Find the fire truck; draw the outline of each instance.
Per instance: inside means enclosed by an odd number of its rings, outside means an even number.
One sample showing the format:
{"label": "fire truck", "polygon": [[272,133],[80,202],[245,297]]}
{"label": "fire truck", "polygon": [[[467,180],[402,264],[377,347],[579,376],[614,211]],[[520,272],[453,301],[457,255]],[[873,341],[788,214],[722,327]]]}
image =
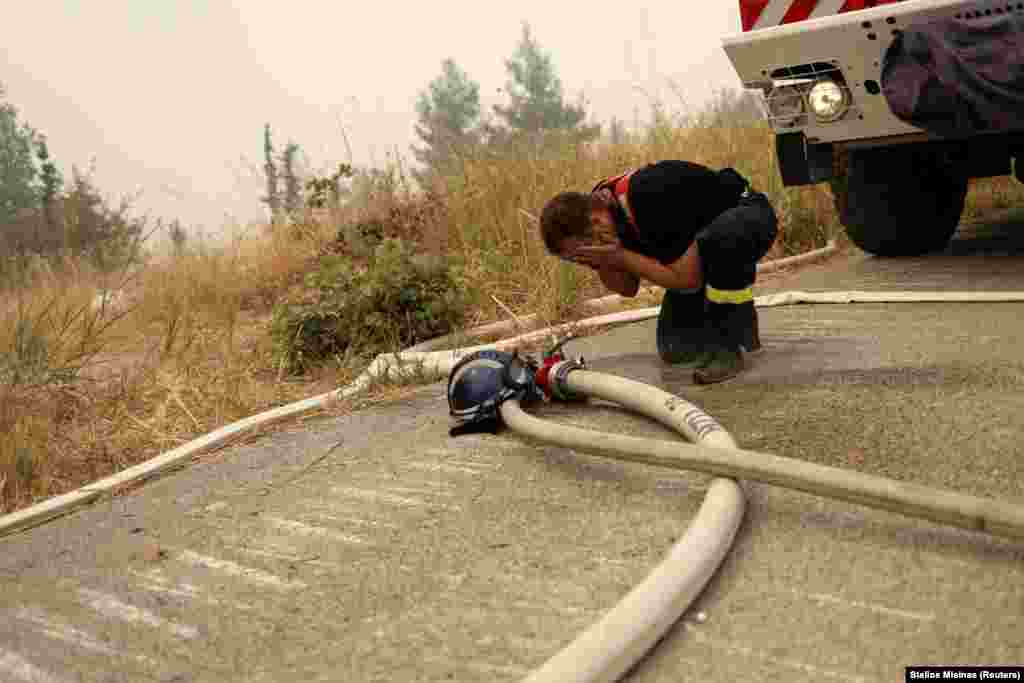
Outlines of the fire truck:
{"label": "fire truck", "polygon": [[762,93],[765,114],[773,130],[778,167],[785,187],[829,182],[841,221],[852,242],[865,251],[881,256],[910,256],[943,249],[957,228],[971,178],[1012,175],[1024,183],[1024,1],[1012,0],[739,0],[742,32],[723,38],[723,47],[744,87]]}

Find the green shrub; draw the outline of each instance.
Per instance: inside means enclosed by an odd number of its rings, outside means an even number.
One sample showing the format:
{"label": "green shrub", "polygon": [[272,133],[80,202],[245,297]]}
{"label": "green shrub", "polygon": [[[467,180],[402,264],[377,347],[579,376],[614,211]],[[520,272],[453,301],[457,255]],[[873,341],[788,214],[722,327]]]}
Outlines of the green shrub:
{"label": "green shrub", "polygon": [[46,383],[52,372],[50,355],[46,338],[39,332],[38,325],[34,325],[34,321],[26,316],[19,316],[16,321],[11,348],[0,357],[0,383],[14,385]]}
{"label": "green shrub", "polygon": [[307,284],[316,289],[317,299],[309,303],[277,306],[274,313],[272,332],[280,366],[292,373],[300,373],[312,366],[333,359],[341,360],[397,350],[450,332],[463,321],[467,300],[460,269],[441,258],[414,254],[414,245],[395,239],[385,239],[375,248],[367,268],[358,269],[343,256],[330,256],[323,259],[317,272],[308,275]]}
{"label": "green shrub", "polygon": [[344,246],[357,258],[365,258],[371,255],[375,249],[383,240],[385,236],[385,227],[382,221],[374,218],[359,222],[343,224],[339,229],[337,241]]}

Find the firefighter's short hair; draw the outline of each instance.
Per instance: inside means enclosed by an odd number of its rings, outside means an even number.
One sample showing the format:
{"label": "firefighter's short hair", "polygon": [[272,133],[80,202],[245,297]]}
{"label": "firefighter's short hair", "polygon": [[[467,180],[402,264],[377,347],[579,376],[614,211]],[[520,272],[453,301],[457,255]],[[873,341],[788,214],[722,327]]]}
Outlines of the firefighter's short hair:
{"label": "firefighter's short hair", "polygon": [[559,246],[566,237],[579,237],[588,239],[592,237],[591,220],[591,210],[601,207],[600,203],[591,193],[563,192],[549,200],[542,211],[540,222],[541,235],[549,254],[558,255]]}

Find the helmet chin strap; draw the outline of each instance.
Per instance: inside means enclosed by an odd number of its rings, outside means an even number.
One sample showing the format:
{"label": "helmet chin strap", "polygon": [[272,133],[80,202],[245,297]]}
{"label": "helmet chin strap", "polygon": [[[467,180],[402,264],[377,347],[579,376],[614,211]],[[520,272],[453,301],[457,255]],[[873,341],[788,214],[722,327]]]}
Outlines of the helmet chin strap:
{"label": "helmet chin strap", "polygon": [[496,413],[493,415],[461,423],[452,427],[449,431],[450,437],[457,437],[462,435],[478,433],[484,433],[497,434],[501,426],[500,414]]}

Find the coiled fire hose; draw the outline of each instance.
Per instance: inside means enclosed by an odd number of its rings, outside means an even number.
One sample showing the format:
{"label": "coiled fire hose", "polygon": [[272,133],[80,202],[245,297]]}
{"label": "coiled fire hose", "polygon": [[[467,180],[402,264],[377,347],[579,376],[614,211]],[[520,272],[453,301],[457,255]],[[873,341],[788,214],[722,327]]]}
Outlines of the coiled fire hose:
{"label": "coiled fire hose", "polygon": [[688,530],[660,566],[600,620],[526,679],[528,683],[591,683],[617,680],[651,647],[691,604],[726,554],[743,511],[744,497],[736,479],[749,479],[967,529],[1024,540],[1024,506],[913,484],[848,470],[737,448],[733,439],[713,418],[679,397],[646,384],[613,375],[586,370],[579,361],[561,360],[537,375],[549,396],[571,401],[585,396],[605,399],[662,422],[692,440],[693,444],[590,430],[537,418],[525,412],[517,399],[504,402],[499,409],[504,425],[528,439],[628,462],[716,475],[700,510]]}

